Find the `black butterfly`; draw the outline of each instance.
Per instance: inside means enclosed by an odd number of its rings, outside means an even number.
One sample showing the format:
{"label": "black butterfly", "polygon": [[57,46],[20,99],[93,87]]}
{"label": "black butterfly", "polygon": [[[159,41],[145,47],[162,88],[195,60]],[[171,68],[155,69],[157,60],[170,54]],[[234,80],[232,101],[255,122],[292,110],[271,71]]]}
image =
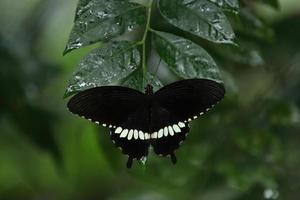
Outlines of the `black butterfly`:
{"label": "black butterfly", "polygon": [[172,83],[162,88],[154,93],[151,85],[147,85],[145,94],[136,90],[124,87],[116,86],[106,86],[93,88],[80,92],[70,99],[67,105],[70,111],[105,127],[109,127],[112,141],[116,146],[121,148],[123,153],[128,155],[127,167],[131,168],[133,159],[141,159],[147,156],[150,145],[152,146],[155,153],[159,155],[170,156],[173,163],[177,163],[174,151],[179,148],[180,143],[185,139],[186,135],[189,131],[189,122],[206,112],[224,97],[225,90],[223,85],[214,81],[205,79],[188,79]]}

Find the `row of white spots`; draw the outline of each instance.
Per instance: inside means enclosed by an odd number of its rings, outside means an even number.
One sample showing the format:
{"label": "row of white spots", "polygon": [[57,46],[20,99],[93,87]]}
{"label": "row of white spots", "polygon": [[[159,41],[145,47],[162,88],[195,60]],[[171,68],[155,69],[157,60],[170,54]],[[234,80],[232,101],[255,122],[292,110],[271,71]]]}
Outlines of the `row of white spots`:
{"label": "row of white spots", "polygon": [[[193,118],[189,118],[183,122],[186,122],[184,123],[190,122],[194,119],[197,119],[199,117],[196,115],[192,117],[194,118],[192,119]],[[212,105],[211,107],[205,109],[205,112],[209,111],[209,110],[215,106],[216,105]],[[199,115],[200,116],[204,114],[204,112],[200,112]],[[217,104],[219,103],[218,101]]]}
{"label": "row of white spots", "polygon": [[171,127],[171,125],[160,129],[160,130],[151,134],[151,138],[153,139],[162,138],[163,136],[167,137],[168,135],[173,136],[174,136],[175,133],[179,133],[181,132],[181,128],[183,128],[187,125],[184,124],[186,123],[180,122],[177,124],[173,124]]}
{"label": "row of white spots", "polygon": [[[147,140],[151,138],[152,139],[162,138],[163,136],[167,137],[168,135],[173,136],[174,136],[175,133],[179,133],[181,132],[181,128],[184,128],[186,125],[186,123],[190,122],[194,119],[196,119],[199,117],[196,115],[192,117],[194,118],[189,118],[183,122],[178,122],[178,124],[175,124],[162,128],[158,131],[151,134],[141,131],[134,129],[124,129],[121,127],[117,127],[112,125],[102,124],[103,127],[114,128],[116,128],[115,131],[116,134],[120,134],[120,138],[127,138],[128,140],[135,139]],[[204,114],[204,112],[200,112],[199,115],[200,116]],[[95,123],[99,125],[100,124],[98,121],[94,121]],[[206,111],[208,111],[211,109],[207,107]],[[89,121],[93,121],[92,119],[88,119]],[[211,108],[214,107],[214,105],[212,105]],[[85,118],[84,116],[81,117]]]}
{"label": "row of white spots", "polygon": [[[79,116],[81,117],[95,123],[98,125],[100,125],[100,122],[96,121],[94,121],[91,119],[87,118],[84,116]],[[104,123],[101,125],[104,127],[112,128],[116,128],[117,127],[112,125],[108,125]]]}
{"label": "row of white spots", "polygon": [[[81,116],[82,115],[76,114],[78,115],[81,117],[86,119],[92,122],[94,122],[99,125],[100,123],[98,121],[94,121],[91,119],[84,117],[86,116]],[[102,124],[103,127],[116,128],[116,126],[110,125],[108,125],[104,123],[105,124]],[[183,122],[185,123],[190,122],[193,120],[190,118],[188,118],[188,119]],[[206,108],[206,112],[210,110],[211,107],[212,108],[216,105],[213,105],[209,108]],[[196,119],[199,117],[196,115],[192,117],[194,118],[192,119]],[[200,116],[204,114],[204,112],[200,112],[199,115]],[[215,103],[217,104],[220,102]],[[68,110],[71,112],[73,111]]]}
{"label": "row of white spots", "polygon": [[114,132],[116,134],[120,134],[120,138],[126,138],[129,140],[135,139],[135,140],[139,139],[143,140],[154,139],[160,138],[164,136],[167,137],[168,135],[172,136],[176,133],[180,133],[181,132],[181,128],[183,128],[187,125],[186,124],[182,122],[178,122],[180,123],[168,126],[167,126],[163,128],[158,131],[151,134],[147,133],[145,133],[142,131],[134,129],[124,129],[121,127],[117,127]]}
{"label": "row of white spots", "polygon": [[[193,119],[191,118],[186,119],[188,120],[184,120],[184,123],[182,124],[190,122],[194,119],[196,119],[199,117],[196,115],[192,117],[194,118]],[[100,123],[98,121],[94,121],[91,119],[84,117],[86,116],[80,116],[92,122],[94,122],[99,125]],[[103,127],[114,128],[116,128],[116,126],[110,125],[108,125],[104,123],[105,124],[102,124]],[[212,108],[216,105],[213,105],[209,108],[206,108],[206,112],[210,110],[211,107]],[[200,116],[204,114],[204,112],[200,112],[199,115]],[[156,134],[158,135],[160,134],[155,133],[154,135],[154,133],[150,135],[157,136],[156,135]],[[166,127],[163,129],[163,132],[168,132],[168,130],[164,131]],[[170,134],[171,136],[172,134],[173,133],[171,129]],[[157,137],[153,137],[151,136],[151,138],[155,138]],[[169,127],[167,127],[170,131],[169,125]],[[218,101],[217,104],[219,103]],[[183,122],[178,122],[181,123]],[[121,128],[120,126],[119,128]],[[172,126],[171,128],[172,129]]]}
{"label": "row of white spots", "polygon": [[115,134],[120,134],[120,138],[127,138],[129,140],[134,139],[138,140],[137,139],[145,140],[150,139],[150,135],[147,133],[145,133],[141,131],[134,129],[124,129],[120,127],[118,127],[117,129],[116,127]]}
{"label": "row of white spots", "polygon": [[[102,124],[103,127],[114,128],[116,128],[116,126],[104,124]],[[100,123],[96,121],[95,123],[99,124]]]}
{"label": "row of white spots", "polygon": [[[186,122],[184,123],[190,122],[194,119],[197,119],[199,117],[196,115],[192,117],[194,118],[192,119],[193,118],[189,118],[183,122]],[[204,114],[204,112],[200,112],[199,115],[200,116]],[[207,111],[210,109],[208,108],[205,110]]]}

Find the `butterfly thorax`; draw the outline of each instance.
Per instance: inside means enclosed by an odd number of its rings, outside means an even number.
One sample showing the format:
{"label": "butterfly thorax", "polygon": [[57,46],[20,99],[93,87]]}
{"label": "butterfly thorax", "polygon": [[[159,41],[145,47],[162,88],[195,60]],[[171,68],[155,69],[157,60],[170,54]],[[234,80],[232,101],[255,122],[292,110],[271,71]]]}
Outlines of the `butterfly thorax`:
{"label": "butterfly thorax", "polygon": [[153,93],[153,87],[149,84],[148,83],[145,89],[145,94],[148,95],[152,95]]}

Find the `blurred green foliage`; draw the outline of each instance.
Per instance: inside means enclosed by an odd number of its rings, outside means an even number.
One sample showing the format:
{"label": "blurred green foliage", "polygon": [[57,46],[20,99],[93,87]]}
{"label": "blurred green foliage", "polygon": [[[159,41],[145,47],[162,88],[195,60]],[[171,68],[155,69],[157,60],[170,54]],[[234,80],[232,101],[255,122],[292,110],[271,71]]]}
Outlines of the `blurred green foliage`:
{"label": "blurred green foliage", "polygon": [[[214,45],[201,40],[196,40],[190,35],[186,36],[201,44],[212,56],[223,71],[223,77],[228,91],[225,100],[205,116],[193,122],[191,132],[177,153],[179,161],[177,165],[170,165],[169,160],[151,154],[146,165],[137,164],[130,170],[125,168],[124,163],[126,159],[111,143],[107,129],[101,128],[69,114],[65,107],[66,101],[62,98],[70,75],[79,61],[92,47],[85,47],[62,58],[62,53],[70,31],[77,0],[40,0],[1,0],[0,5],[0,136],[0,199],[110,199],[117,200],[134,199],[138,200],[157,199],[246,200],[273,199],[298,200],[300,196],[300,135],[299,116],[300,98],[299,92],[300,86],[300,33],[299,14],[300,6],[298,0],[280,1],[280,10],[272,11],[273,15],[264,16],[265,4],[244,0],[240,2],[241,11],[238,18],[234,13],[226,13],[233,25],[240,48],[221,45]],[[159,70],[159,76],[171,79],[168,73]],[[256,1],[268,3],[277,8],[275,1]],[[170,29],[162,24],[156,25],[162,29]],[[291,4],[293,9],[289,10]]]}

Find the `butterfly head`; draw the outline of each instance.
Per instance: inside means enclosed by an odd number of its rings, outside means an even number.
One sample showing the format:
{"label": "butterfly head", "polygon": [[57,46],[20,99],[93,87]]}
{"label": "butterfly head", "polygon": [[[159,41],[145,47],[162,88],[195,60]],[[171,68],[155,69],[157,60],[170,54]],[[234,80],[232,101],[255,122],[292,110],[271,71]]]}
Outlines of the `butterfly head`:
{"label": "butterfly head", "polygon": [[152,95],[153,93],[153,87],[149,84],[148,83],[145,89],[145,93],[148,95]]}

